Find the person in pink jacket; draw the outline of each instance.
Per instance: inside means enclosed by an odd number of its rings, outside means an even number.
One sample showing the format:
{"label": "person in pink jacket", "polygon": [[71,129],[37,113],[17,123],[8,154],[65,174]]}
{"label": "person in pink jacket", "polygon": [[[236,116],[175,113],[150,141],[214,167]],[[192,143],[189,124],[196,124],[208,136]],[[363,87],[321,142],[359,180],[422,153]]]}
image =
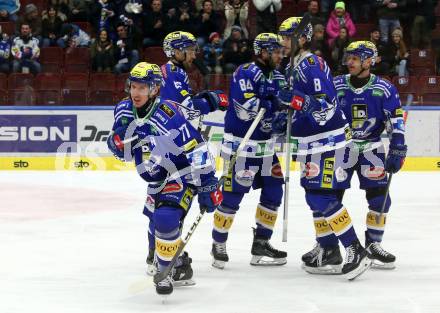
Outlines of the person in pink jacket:
{"label": "person in pink jacket", "polygon": [[356,32],[356,28],[348,12],[345,11],[345,3],[341,1],[335,3],[335,9],[331,12],[326,28],[326,32],[328,36],[328,46],[330,47],[333,41],[338,37],[341,27],[347,28],[349,37],[353,37]]}

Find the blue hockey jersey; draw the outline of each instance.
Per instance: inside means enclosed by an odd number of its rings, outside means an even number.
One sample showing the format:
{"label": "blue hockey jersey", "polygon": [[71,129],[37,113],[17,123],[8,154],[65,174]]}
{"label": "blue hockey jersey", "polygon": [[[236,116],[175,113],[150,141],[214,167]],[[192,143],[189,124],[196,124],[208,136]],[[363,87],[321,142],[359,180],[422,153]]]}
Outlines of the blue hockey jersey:
{"label": "blue hockey jersey", "polygon": [[330,69],[323,59],[309,52],[299,56],[294,65],[293,72],[290,68],[290,63],[286,71],[286,79],[295,90],[298,90],[310,96],[320,99],[321,105],[320,110],[307,114],[299,111],[295,111],[292,122],[292,126],[293,154],[306,155],[336,150],[343,147],[351,141],[351,131],[347,121],[339,105]]}
{"label": "blue hockey jersey", "polygon": [[231,149],[237,148],[261,108],[270,102],[270,110],[267,110],[259,125],[253,133],[248,143],[249,150],[254,151],[252,157],[260,157],[272,154],[274,153],[274,142],[272,138],[272,119],[275,113],[279,110],[278,103],[276,98],[280,88],[285,85],[285,81],[284,76],[275,70],[270,72],[267,78],[261,69],[254,63],[247,63],[238,67],[234,73],[231,81],[229,97],[229,105],[225,117],[224,138],[222,151],[229,154],[232,153]]}
{"label": "blue hockey jersey", "polygon": [[209,105],[206,101],[196,100],[192,100],[192,91],[189,82],[188,74],[180,67],[170,61],[161,66],[163,78],[163,85],[161,88],[160,95],[163,100],[171,100],[179,104],[186,119],[190,121],[195,119],[202,115],[208,114],[211,111]]}
{"label": "blue hockey jersey", "polygon": [[341,107],[349,121],[352,131],[354,141],[360,143],[378,143],[369,145],[371,150],[380,145],[380,137],[385,128],[395,143],[404,144],[404,127],[403,112],[397,89],[390,82],[375,75],[371,74],[369,82],[363,88],[354,88],[350,83],[350,75],[342,75],[335,78],[334,81],[338,97]]}
{"label": "blue hockey jersey", "polygon": [[131,100],[122,100],[115,108],[113,130],[123,126],[128,128],[125,138],[138,137],[132,149],[138,173],[148,182],[161,182],[181,179],[183,181],[198,186],[202,184],[208,178],[215,175],[215,164],[206,143],[197,131],[183,116],[174,102],[165,100],[157,97],[147,115],[143,118],[139,118]]}

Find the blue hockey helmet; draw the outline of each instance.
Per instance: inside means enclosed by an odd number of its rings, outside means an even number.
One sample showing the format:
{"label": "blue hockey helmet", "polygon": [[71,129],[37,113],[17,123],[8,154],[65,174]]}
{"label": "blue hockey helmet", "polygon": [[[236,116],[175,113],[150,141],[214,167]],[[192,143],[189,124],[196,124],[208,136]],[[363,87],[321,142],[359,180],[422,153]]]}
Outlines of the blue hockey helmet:
{"label": "blue hockey helmet", "polygon": [[372,58],[372,65],[374,65],[377,57],[378,55],[378,51],[374,43],[373,43],[369,41],[356,41],[351,43],[350,43],[344,52],[344,65],[346,62],[346,60],[349,55],[355,55],[359,57],[362,63],[363,62],[368,58]]}
{"label": "blue hockey helmet", "polygon": [[147,84],[151,89],[155,85],[160,85],[162,82],[162,73],[160,68],[158,65],[145,62],[140,62],[133,67],[130,73],[128,78],[129,82],[137,82]]}
{"label": "blue hockey helmet", "polygon": [[[292,36],[295,29],[297,28],[301,21],[302,17],[291,17],[283,21],[279,27],[278,34],[282,36]],[[311,23],[309,23],[305,28],[302,34],[307,40],[307,41],[311,41],[313,33],[313,29]]]}
{"label": "blue hockey helmet", "polygon": [[262,33],[256,36],[253,44],[255,55],[257,55],[261,54],[262,50],[265,49],[270,53],[274,51],[276,49],[282,48],[282,39],[279,35],[272,33]]}
{"label": "blue hockey helmet", "polygon": [[174,57],[174,50],[183,50],[190,47],[197,47],[197,41],[193,34],[188,32],[180,31],[176,31],[168,34],[165,38],[163,44],[163,48],[164,52],[168,58]]}

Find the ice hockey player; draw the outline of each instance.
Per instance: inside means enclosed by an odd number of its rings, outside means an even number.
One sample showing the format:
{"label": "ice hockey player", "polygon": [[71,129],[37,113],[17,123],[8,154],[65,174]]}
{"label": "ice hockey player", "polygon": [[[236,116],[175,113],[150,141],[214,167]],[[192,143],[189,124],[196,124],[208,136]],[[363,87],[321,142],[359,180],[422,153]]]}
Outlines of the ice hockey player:
{"label": "ice hockey player", "polygon": [[[337,174],[339,167],[343,165],[345,152],[351,140],[351,132],[347,121],[339,107],[333,82],[329,67],[323,59],[311,53],[309,47],[312,36],[312,28],[309,23],[299,38],[294,56],[293,68],[286,69],[286,78],[289,82],[290,88],[281,89],[279,97],[282,103],[294,111],[291,128],[294,145],[302,169],[301,178],[301,185],[305,190],[307,203],[313,212],[314,222],[318,241],[325,248],[323,252],[307,260],[303,265],[306,271],[313,273],[318,268],[324,267],[331,272],[342,272],[350,280],[360,275],[370,267],[371,263],[366,251],[359,241],[351,221],[350,215],[341,201],[343,192],[348,186],[347,181],[340,181]],[[294,31],[301,21],[301,17],[291,17],[283,22],[280,27],[279,32],[286,47],[291,48],[291,37]],[[346,249],[346,261],[342,267],[342,258],[338,248],[329,245],[323,238],[330,233],[334,233]],[[276,128],[280,128],[282,114],[279,119],[275,119],[272,125]]]}
{"label": "ice hockey player", "polygon": [[196,127],[197,119],[201,116],[217,110],[226,110],[228,105],[227,100],[227,96],[221,91],[203,91],[193,96],[189,82],[189,78],[186,71],[195,59],[197,51],[197,40],[191,33],[182,31],[175,31],[166,36],[163,43],[163,48],[164,52],[169,59],[169,61],[161,67],[164,79],[164,85],[161,90],[160,98],[174,101],[179,104],[185,117],[190,121],[195,121],[191,124]]}
{"label": "ice hockey player", "polygon": [[226,249],[226,241],[235,216],[246,193],[252,189],[261,189],[261,194],[256,210],[256,225],[251,252],[252,256],[250,265],[282,265],[286,263],[287,253],[273,248],[269,243],[283,194],[282,188],[284,181],[280,165],[274,150],[274,143],[271,124],[273,116],[278,109],[276,95],[281,87],[285,84],[283,75],[275,70],[282,57],[280,36],[272,33],[261,33],[254,39],[254,50],[257,61],[241,65],[234,73],[232,78],[229,98],[231,104],[226,112],[224,133],[221,155],[225,162],[224,168],[228,169],[228,162],[239,145],[260,109],[265,108],[266,112],[261,122],[252,135],[244,151],[244,155],[240,155],[232,172],[224,173],[223,193],[224,197],[223,203],[215,212],[214,217],[212,254],[213,258],[213,266],[222,269],[229,258]]}
{"label": "ice hockey player", "polygon": [[[165,269],[176,252],[180,242],[180,235],[185,216],[191,206],[193,197],[197,194],[200,207],[206,208],[208,212],[213,212],[221,202],[222,195],[217,186],[219,180],[214,176],[215,166],[206,143],[201,136],[182,115],[173,101],[162,100],[158,96],[162,79],[160,67],[154,64],[141,62],[132,69],[129,76],[129,82],[130,98],[119,103],[115,108],[114,115],[115,119],[112,131],[107,142],[110,150],[119,158],[129,161],[134,158],[137,170],[143,179],[155,186],[156,190],[154,194],[155,209],[153,217],[155,229],[155,252],[158,263],[158,272]],[[179,258],[169,276],[156,284],[156,290],[158,294],[164,295],[172,293],[174,284],[178,285],[193,284],[192,278],[193,272],[190,264],[191,260],[185,252]]]}
{"label": "ice hockey player", "polygon": [[[197,50],[197,40],[190,32],[176,31],[167,35],[164,40],[163,47],[164,52],[170,60],[165,64],[161,66],[163,77],[163,85],[160,92],[161,99],[174,101],[184,115],[187,120],[191,122],[194,127],[198,128],[199,118],[201,116],[217,110],[226,110],[228,105],[227,96],[220,90],[213,91],[205,90],[193,96],[189,83],[189,79],[185,69],[189,67],[195,59]],[[154,224],[152,217],[154,210],[154,203],[153,198],[148,192],[155,189],[155,185],[149,185],[147,192],[147,196],[143,212],[149,219],[148,239],[149,251],[146,261],[147,265],[147,274],[154,275],[156,271],[156,265],[154,261]]]}
{"label": "ice hockey player", "polygon": [[[395,173],[399,171],[404,161],[407,150],[405,143],[403,113],[398,93],[395,87],[390,82],[370,73],[370,67],[374,65],[377,54],[377,50],[374,44],[368,41],[357,41],[352,43],[346,48],[344,62],[348,68],[349,74],[336,77],[334,81],[340,105],[351,126],[355,148],[350,154],[350,161],[347,169],[339,168],[335,174],[337,180],[350,181],[355,170],[360,182],[360,188],[365,190],[369,209],[366,219],[365,246],[373,262],[373,266],[390,269],[394,268],[395,256],[383,249],[381,243],[385,228],[386,216],[391,204],[391,199],[387,197],[384,213],[379,222],[378,219],[386,196],[387,177],[386,172]],[[380,136],[386,127],[390,137],[389,152],[385,159],[384,145]],[[338,249],[338,239],[332,234],[328,234],[323,240],[334,249]],[[311,256],[317,253],[326,253],[326,248],[320,246],[318,240],[317,246],[308,254]]]}

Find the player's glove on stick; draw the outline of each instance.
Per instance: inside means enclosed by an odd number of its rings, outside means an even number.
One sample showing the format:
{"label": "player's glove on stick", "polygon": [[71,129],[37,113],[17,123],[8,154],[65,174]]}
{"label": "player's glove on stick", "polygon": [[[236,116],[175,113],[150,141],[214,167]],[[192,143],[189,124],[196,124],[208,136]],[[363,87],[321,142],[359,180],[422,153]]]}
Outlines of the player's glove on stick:
{"label": "player's glove on stick", "polygon": [[287,121],[287,113],[283,112],[277,112],[272,121],[272,127],[273,133],[279,135],[283,135],[286,133]]}
{"label": "player's glove on stick", "polygon": [[203,91],[195,95],[194,95],[193,99],[205,99],[208,103],[210,108],[210,112],[213,112],[217,110],[226,111],[228,107],[229,104],[227,95],[222,91],[220,90],[210,91],[206,90],[208,91]]}
{"label": "player's glove on stick", "polygon": [[407,152],[407,146],[403,144],[390,144],[389,148],[389,152],[385,161],[385,170],[390,173],[396,173],[402,168]]}
{"label": "player's glove on stick", "polygon": [[312,96],[307,95],[302,92],[298,90],[293,90],[285,88],[286,89],[281,89],[279,93],[279,97],[281,104],[289,108],[306,113],[310,113],[321,109],[321,103],[316,99]]}
{"label": "player's glove on stick", "polygon": [[133,137],[125,140],[125,138],[127,127],[119,127],[112,132],[107,139],[107,144],[109,149],[115,156],[117,158],[123,161],[130,161],[132,157],[131,150],[129,154],[125,155],[125,150],[126,144],[132,142],[131,146],[135,145],[134,141],[137,140],[137,137]]}
{"label": "player's glove on stick", "polygon": [[214,212],[217,207],[222,203],[223,197],[222,193],[219,188],[218,181],[216,177],[211,177],[205,181],[203,186],[197,188],[198,198],[199,204],[201,209],[205,209],[209,213]]}

